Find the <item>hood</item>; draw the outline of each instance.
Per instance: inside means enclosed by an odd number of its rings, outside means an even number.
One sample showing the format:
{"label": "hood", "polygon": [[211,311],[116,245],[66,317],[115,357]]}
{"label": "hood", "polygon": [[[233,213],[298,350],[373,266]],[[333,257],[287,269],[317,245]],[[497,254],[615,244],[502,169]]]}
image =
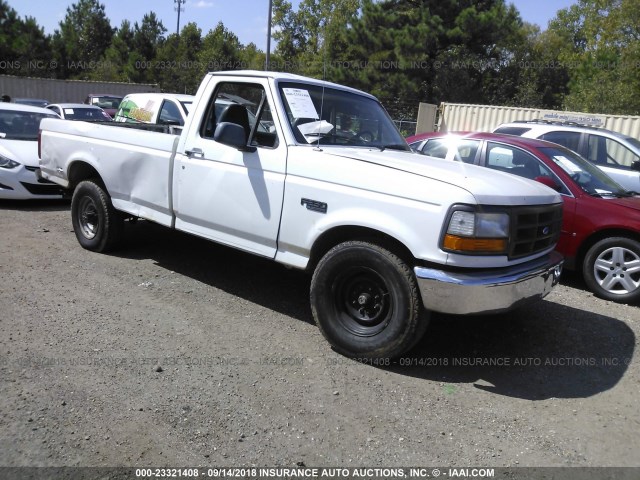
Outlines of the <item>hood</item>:
{"label": "hood", "polygon": [[538,182],[510,174],[461,162],[434,158],[415,153],[388,149],[383,151],[377,149],[351,148],[324,148],[325,154],[354,159],[402,171],[460,187],[470,192],[480,204],[491,205],[510,205],[556,203],[562,203],[561,195],[555,191]]}
{"label": "hood", "polygon": [[623,198],[602,198],[611,204],[614,204],[622,207],[631,209],[637,212],[640,212],[640,194],[633,197]]}
{"label": "hood", "polygon": [[0,154],[17,162],[26,166],[35,167],[39,167],[38,148],[38,144],[37,140],[16,140],[0,139]]}

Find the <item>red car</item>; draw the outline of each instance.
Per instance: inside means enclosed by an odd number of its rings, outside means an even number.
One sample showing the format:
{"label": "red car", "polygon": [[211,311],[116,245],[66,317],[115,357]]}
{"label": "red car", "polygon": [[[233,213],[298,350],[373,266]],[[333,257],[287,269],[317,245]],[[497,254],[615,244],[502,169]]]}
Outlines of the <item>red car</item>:
{"label": "red car", "polygon": [[89,94],[85,99],[83,103],[100,107],[108,113],[110,117],[114,118],[120,104],[123,99],[123,96],[108,94]]}
{"label": "red car", "polygon": [[564,211],[562,231],[557,250],[566,257],[565,268],[581,271],[590,290],[600,297],[617,302],[631,303],[640,300],[640,193],[627,191],[599,169],[574,152],[556,144],[541,140],[489,133],[458,134],[427,133],[410,137],[406,140],[414,151],[428,156],[451,159],[507,172],[538,181],[560,192],[564,200]]}

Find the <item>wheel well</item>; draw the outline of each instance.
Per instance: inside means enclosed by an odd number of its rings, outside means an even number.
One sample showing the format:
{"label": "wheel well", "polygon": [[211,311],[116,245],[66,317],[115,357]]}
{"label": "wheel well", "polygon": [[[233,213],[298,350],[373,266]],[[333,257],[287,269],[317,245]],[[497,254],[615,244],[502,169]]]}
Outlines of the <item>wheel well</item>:
{"label": "wheel well", "polygon": [[93,178],[98,179],[102,184],[102,180],[98,172],[94,167],[87,163],[82,161],[77,161],[72,163],[69,169],[69,173],[68,177],[69,181],[69,189],[73,191],[79,182]]}
{"label": "wheel well", "polygon": [[315,242],[311,250],[310,259],[307,268],[311,272],[320,260],[330,249],[339,244],[348,241],[366,241],[375,244],[388,250],[396,255],[410,265],[414,260],[414,256],[406,246],[393,237],[382,232],[370,228],[354,226],[344,226],[340,227],[336,227],[323,233]]}
{"label": "wheel well", "polygon": [[623,237],[638,241],[640,241],[640,235],[637,233],[629,230],[621,229],[610,229],[596,232],[584,240],[578,250],[576,257],[575,269],[581,271],[583,263],[589,249],[598,242],[606,238],[613,237]]}

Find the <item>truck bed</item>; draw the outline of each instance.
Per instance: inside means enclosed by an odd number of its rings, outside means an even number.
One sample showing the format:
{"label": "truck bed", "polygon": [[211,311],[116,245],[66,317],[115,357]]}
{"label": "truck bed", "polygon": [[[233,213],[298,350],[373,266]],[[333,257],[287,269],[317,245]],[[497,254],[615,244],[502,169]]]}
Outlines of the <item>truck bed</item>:
{"label": "truck bed", "polygon": [[92,166],[104,181],[115,208],[139,217],[154,221],[170,227],[173,221],[171,198],[173,160],[179,136],[173,134],[149,131],[145,128],[123,128],[123,124],[108,123],[98,124],[51,119],[47,119],[41,123],[42,139],[46,138],[47,148],[42,152],[41,165],[42,176],[64,187],[68,187],[70,178],[74,175],[74,162],[85,162]]}

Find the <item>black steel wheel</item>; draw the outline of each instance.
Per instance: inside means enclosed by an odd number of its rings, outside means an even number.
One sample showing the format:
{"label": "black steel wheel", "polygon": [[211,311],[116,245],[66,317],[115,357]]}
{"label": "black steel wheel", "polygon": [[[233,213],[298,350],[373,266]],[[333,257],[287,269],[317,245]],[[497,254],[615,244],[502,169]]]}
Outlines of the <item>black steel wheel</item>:
{"label": "black steel wheel", "polygon": [[329,251],[317,265],[311,282],[311,303],[314,319],[325,337],[337,351],[347,356],[368,359],[393,358],[403,353],[419,340],[427,326],[428,318],[422,306],[415,278],[410,268],[397,256],[384,248],[367,242],[352,241],[340,244]]}
{"label": "black steel wheel", "polygon": [[71,205],[72,224],[77,238],[82,247],[91,251],[104,252],[114,248],[122,235],[124,216],[114,208],[108,194],[96,180],[87,180],[79,183],[74,192]]}

